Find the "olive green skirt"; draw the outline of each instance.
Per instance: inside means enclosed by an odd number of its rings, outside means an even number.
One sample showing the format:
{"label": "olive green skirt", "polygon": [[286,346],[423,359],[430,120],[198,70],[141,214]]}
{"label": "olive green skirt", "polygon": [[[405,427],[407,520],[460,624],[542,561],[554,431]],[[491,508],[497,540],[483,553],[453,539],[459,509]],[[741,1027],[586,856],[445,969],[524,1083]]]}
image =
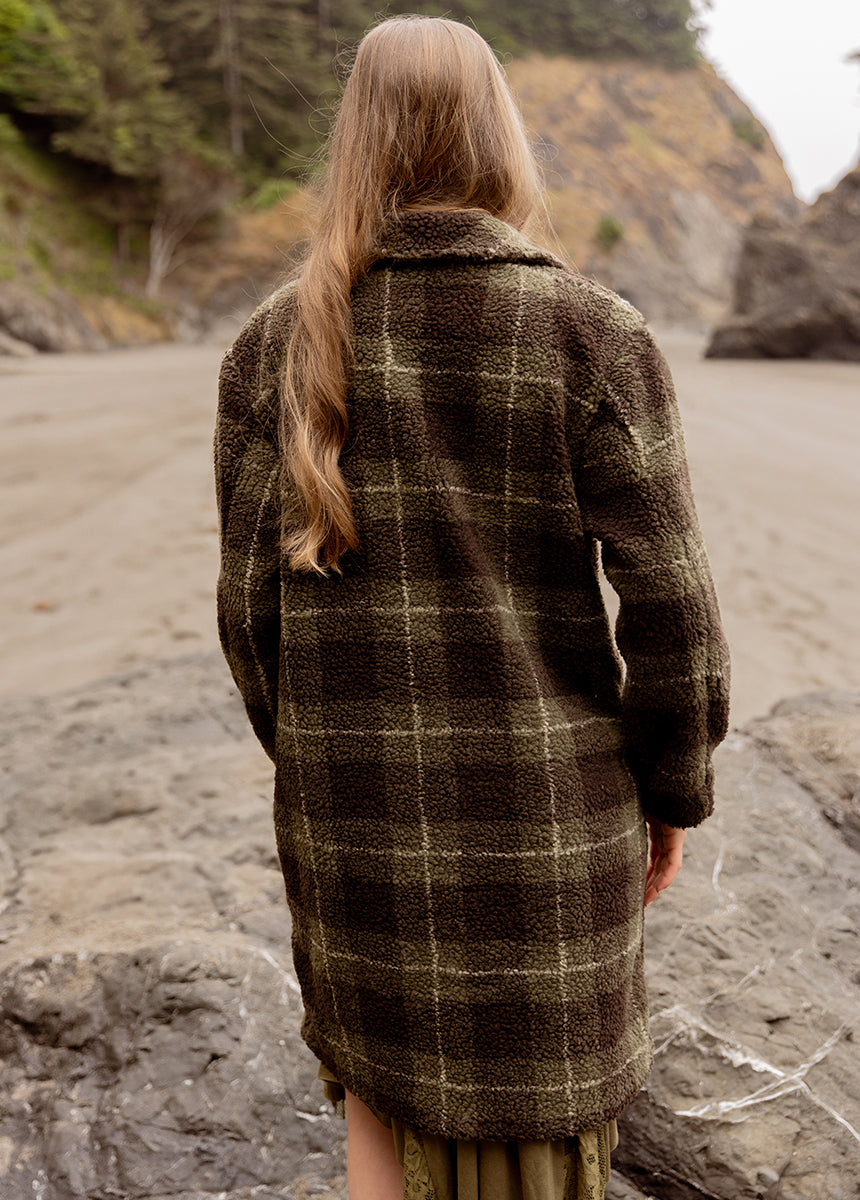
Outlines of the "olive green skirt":
{"label": "olive green skirt", "polygon": [[[610,1177],[610,1152],[619,1144],[616,1121],[612,1119],[599,1129],[584,1131],[557,1141],[496,1141],[450,1139],[418,1131],[372,1108],[379,1121],[392,1130],[396,1155],[404,1173],[404,1200],[604,1200],[606,1184]],[[339,1115],[344,1115],[344,1087],[323,1064],[318,1071],[326,1096]]]}

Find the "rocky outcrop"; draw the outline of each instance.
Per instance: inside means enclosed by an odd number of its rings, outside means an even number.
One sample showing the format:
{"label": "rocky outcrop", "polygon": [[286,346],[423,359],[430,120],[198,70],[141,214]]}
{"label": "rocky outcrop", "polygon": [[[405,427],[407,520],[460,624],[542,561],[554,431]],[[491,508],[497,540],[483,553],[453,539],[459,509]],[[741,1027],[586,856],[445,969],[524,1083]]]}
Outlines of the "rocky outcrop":
{"label": "rocky outcrop", "polygon": [[775,210],[790,217],[799,207],[786,172],[766,130],[710,64],[675,71],[634,61],[601,62],[532,56],[512,62],[506,70],[544,160],[551,218],[561,244],[582,271],[593,274],[623,294],[650,319],[712,323],[729,311],[733,273],[742,231],[756,212]]}
{"label": "rocky outcrop", "polygon": [[[173,335],[168,308],[161,317],[145,313],[118,296],[88,294],[75,298],[58,287],[49,287],[17,281],[0,282],[0,355],[23,357],[39,351],[53,352],[102,350],[108,347],[145,344],[171,339]],[[177,311],[175,320],[178,326],[180,315]]]}
{"label": "rocky outcrop", "polygon": [[[149,666],[61,696],[6,702],[0,710],[0,876],[4,895],[0,924],[0,1192],[5,1200],[216,1200],[345,1200],[342,1122],[326,1111],[312,1058],[299,1038],[300,1002],[289,953],[289,923],[270,825],[271,769],[254,741],[220,656],[206,655]],[[844,802],[860,762],[860,697],[830,694],[793,700],[730,738],[720,756],[717,813],[687,838],[686,864],[674,886],[646,912],[646,947],[657,1058],[652,1078],[622,1120],[609,1200],[641,1200],[640,1193],[667,1200],[854,1200],[860,1181],[860,1042],[856,1030],[860,992],[858,859]]]}
{"label": "rocky outcrop", "polygon": [[[729,311],[735,262],[743,229],[758,210],[794,214],[800,207],[779,157],[764,128],[708,63],[690,70],[672,70],[634,60],[607,62],[532,55],[509,63],[506,70],[544,164],[552,231],[535,231],[551,248],[560,249],[583,271],[617,289],[652,320],[688,322],[705,330]],[[241,211],[226,223],[218,245],[179,268],[170,287],[191,296],[210,320],[248,312],[287,272],[313,222],[311,197],[284,185],[284,200],[265,212]]]}
{"label": "rocky outcrop", "polygon": [[668,1200],[760,1200],[856,1200],[860,1189],[860,861],[830,810],[860,766],[860,695],[827,693],[789,701],[732,735],[718,753],[718,797],[715,815],[687,836],[684,868],[672,888],[646,913],[646,958],[657,1063],[648,1083],[621,1120],[621,1141],[612,1163],[650,1193]]}
{"label": "rocky outcrop", "polygon": [[119,677],[85,691],[7,706],[2,718],[4,910],[0,922],[0,1193],[7,1200],[76,1200],[228,1197],[232,1200],[343,1196],[343,1123],[326,1114],[312,1059],[299,1039],[300,1004],[289,954],[289,922],[270,829],[271,787],[267,763],[247,736],[243,714],[221,662],[210,656]]}
{"label": "rocky outcrop", "polygon": [[[14,282],[1,282],[0,287],[0,332],[39,351],[75,351],[104,349],[108,344],[75,303],[56,288],[45,294]],[[0,344],[0,353],[4,352],[5,337]],[[12,353],[13,349],[7,348],[5,352]]]}
{"label": "rocky outcrop", "polygon": [[0,328],[0,356],[4,356],[20,358],[31,357],[37,353],[36,348],[30,344],[12,336]]}
{"label": "rocky outcrop", "polygon": [[762,357],[804,357],[860,361],[860,164],[833,189],[820,197],[800,219],[790,223],[775,216],[755,220],[745,233],[735,277],[732,317],[715,329],[706,352],[709,357],[757,358]]}
{"label": "rocky outcrop", "polygon": [[826,819],[836,828],[848,846],[860,854],[860,722],[856,721],[857,701],[855,695],[835,692],[817,696],[804,696],[788,699],[777,704],[768,717],[748,724],[746,731],[753,740],[766,749],[779,767],[800,782],[814,797]]}

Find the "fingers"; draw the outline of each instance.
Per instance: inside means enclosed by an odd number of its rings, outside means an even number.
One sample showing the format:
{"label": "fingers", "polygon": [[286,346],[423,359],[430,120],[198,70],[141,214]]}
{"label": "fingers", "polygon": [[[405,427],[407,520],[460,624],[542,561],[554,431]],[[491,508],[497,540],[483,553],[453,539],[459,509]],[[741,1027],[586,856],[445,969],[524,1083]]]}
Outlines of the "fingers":
{"label": "fingers", "polygon": [[681,865],[680,859],[674,862],[660,858],[657,862],[653,870],[649,872],[646,878],[646,888],[644,901],[645,907],[658,897],[673,881],[679,872]]}
{"label": "fingers", "polygon": [[649,829],[650,847],[644,902],[645,907],[658,897],[673,881],[681,869],[683,854],[683,845],[687,830],[668,826],[646,814]]}

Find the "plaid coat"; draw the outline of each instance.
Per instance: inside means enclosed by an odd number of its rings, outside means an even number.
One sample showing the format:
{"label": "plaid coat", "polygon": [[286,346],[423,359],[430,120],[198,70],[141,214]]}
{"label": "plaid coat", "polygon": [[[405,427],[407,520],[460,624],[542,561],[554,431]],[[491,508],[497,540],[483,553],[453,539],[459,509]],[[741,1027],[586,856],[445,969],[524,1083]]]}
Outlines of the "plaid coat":
{"label": "plaid coat", "polygon": [[[292,286],[276,292],[250,320],[223,361],[216,445],[222,555],[218,600],[221,642],[255,731],[276,765],[275,826],[293,924],[293,954],[305,1004],[303,1037],[317,1055],[358,1098],[420,1129],[454,1138],[552,1139],[597,1126],[622,1112],[646,1079],[653,1057],[643,970],[643,899],[648,847],[642,807],[675,826],[694,826],[712,812],[711,750],[726,732],[727,660],[712,583],[691,496],[679,419],[668,370],[640,315],[614,293],[580,276],[494,218],[471,211],[406,214],[388,229],[378,259],[353,292],[355,375],[349,401],[351,432],[341,463],[354,500],[361,547],[342,560],[343,575],[324,579],[288,569],[278,553],[277,383],[294,302]],[[614,640],[598,584],[598,553],[621,602]]]}

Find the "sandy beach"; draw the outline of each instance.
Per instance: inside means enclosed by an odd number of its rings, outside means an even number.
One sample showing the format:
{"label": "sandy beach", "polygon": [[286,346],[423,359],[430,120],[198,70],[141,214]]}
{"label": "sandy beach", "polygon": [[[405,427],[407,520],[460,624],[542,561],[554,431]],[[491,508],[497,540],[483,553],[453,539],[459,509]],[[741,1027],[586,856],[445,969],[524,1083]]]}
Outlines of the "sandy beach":
{"label": "sandy beach", "polygon": [[[0,560],[2,695],[58,692],[138,663],[217,647],[213,594],[217,565],[216,520],[210,462],[216,376],[223,345],[166,345],[94,355],[45,356],[0,362]],[[860,686],[860,625],[855,621],[860,572],[856,527],[860,506],[860,366],[839,363],[703,361],[700,338],[668,330],[659,336],[674,373],[684,419],[694,488],[733,655],[733,724],[741,724],[786,696],[819,689]]]}

